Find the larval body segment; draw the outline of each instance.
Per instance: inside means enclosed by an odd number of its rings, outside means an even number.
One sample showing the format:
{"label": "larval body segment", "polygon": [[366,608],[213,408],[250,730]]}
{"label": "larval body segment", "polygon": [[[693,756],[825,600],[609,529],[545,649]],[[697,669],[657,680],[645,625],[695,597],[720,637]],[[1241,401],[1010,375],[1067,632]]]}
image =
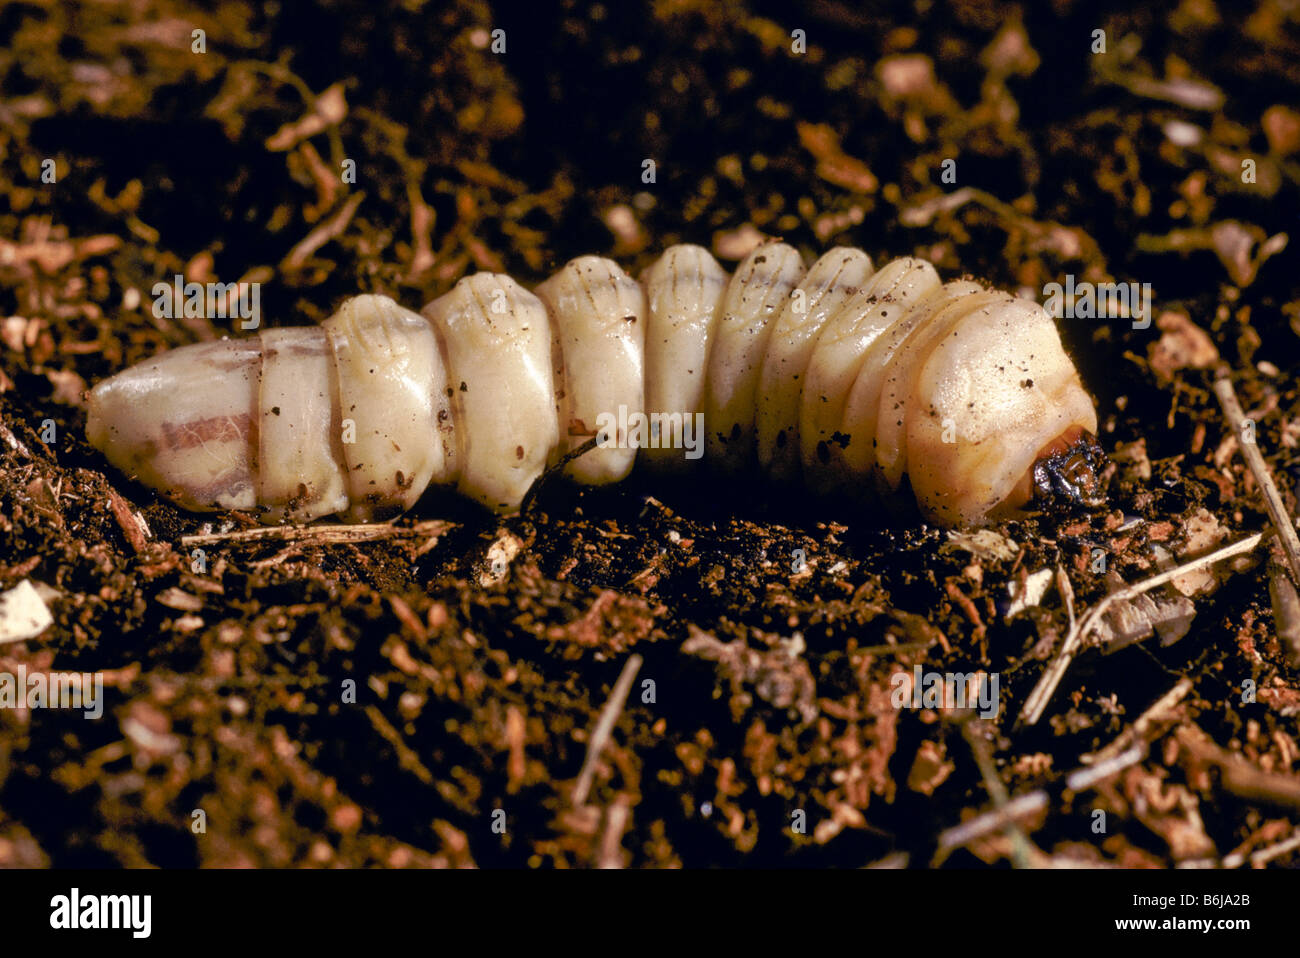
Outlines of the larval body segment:
{"label": "larval body segment", "polygon": [[907,468],[906,426],[909,418],[920,414],[921,407],[908,405],[920,366],[937,343],[955,330],[969,317],[981,310],[996,309],[1010,297],[1004,293],[970,285],[948,284],[937,297],[917,309],[918,322],[908,330],[896,349],[885,360],[880,371],[881,383],[874,443],[876,464],[883,487],[890,490],[898,488]]}
{"label": "larval body segment", "polygon": [[496,511],[517,509],[531,484],[540,476],[559,441],[552,359],[552,334],[546,306],[540,299],[504,274],[480,273],[460,280],[450,292],[428,303],[422,314],[433,323],[446,351],[450,395],[461,457],[458,486],[461,493]]}
{"label": "larval body segment", "polygon": [[887,263],[826,323],[810,361],[801,405],[800,438],[805,483],[821,495],[844,490],[846,485],[860,486],[864,477],[848,468],[845,455],[856,442],[858,453],[871,445],[867,439],[856,439],[843,429],[848,395],[871,347],[904,318],[913,306],[941,285],[937,273],[927,261],[904,257]]}
{"label": "larval body segment", "polygon": [[783,482],[796,481],[800,473],[799,423],[802,400],[809,364],[823,328],[870,279],[875,271],[870,257],[861,250],[842,247],[826,253],[813,266],[790,297],[775,323],[764,358],[756,395],[756,438],[759,463],[773,479]]}
{"label": "larval body segment", "polygon": [[[644,412],[646,306],[644,289],[612,260],[587,255],[571,261],[534,291],[548,307],[554,337],[553,359],[560,440],[559,455],[566,454],[597,435],[601,421],[627,421],[618,415],[621,408],[628,416]],[[567,473],[581,483],[593,485],[616,482],[626,477],[633,467],[638,450],[615,427],[614,434],[568,465]]]}
{"label": "larval body segment", "polygon": [[979,310],[943,339],[927,355],[913,383],[908,400],[907,470],[914,494],[929,514],[945,525],[969,525],[983,520],[1004,501],[1033,465],[1038,454],[1050,439],[1083,431],[1096,435],[1097,413],[1061,343],[1053,320],[1039,304],[1008,296],[1001,308]]}
{"label": "larval body segment", "polygon": [[261,341],[256,338],[201,343],[184,346],[133,366],[96,386],[88,398],[87,438],[121,471],[160,491],[184,507],[195,510],[216,508],[250,510],[257,506],[257,435]]}
{"label": "larval body segment", "polygon": [[728,475],[739,475],[752,470],[756,459],[756,437],[755,432],[757,389],[775,320],[779,316],[805,271],[797,250],[781,242],[758,246],[738,267],[727,286],[720,309],[716,333],[709,355],[705,407],[706,451],[711,468]]}
{"label": "larval body segment", "polygon": [[[719,310],[727,285],[728,275],[706,249],[690,244],[670,246],[640,277],[647,297],[648,317],[645,344],[645,407],[648,414],[681,415],[683,429],[704,406],[709,354],[716,332]],[[673,429],[653,438],[653,444],[642,451],[642,458],[655,467],[676,471],[690,465],[681,453],[685,445],[683,434]]]}
{"label": "larval body segment", "polygon": [[196,344],[176,349],[117,374],[90,391],[87,436],[117,466],[191,510],[234,509],[259,511],[265,521],[306,521],[338,512],[358,522],[407,510],[430,483],[454,480],[454,458],[444,440],[450,427],[441,354],[427,321],[384,296],[358,296],[347,301],[322,327],[266,328],[253,338]]}
{"label": "larval body segment", "polygon": [[257,472],[258,502],[268,507],[268,517],[276,521],[287,519],[305,521],[347,511],[350,501],[349,476],[347,472],[340,428],[338,379],[333,368],[335,359],[324,328],[297,327],[268,329],[260,332],[261,354]]}
{"label": "larval body segment", "polygon": [[884,478],[881,463],[881,439],[879,425],[885,407],[883,397],[889,371],[896,357],[918,329],[924,329],[941,309],[956,298],[981,291],[985,288],[968,281],[961,280],[929,287],[866,349],[845,403],[842,425],[846,433],[858,438],[843,451],[843,460],[847,469],[862,471],[870,480],[867,484],[869,491],[888,491],[893,489]]}
{"label": "larval body segment", "polygon": [[323,324],[334,359],[340,403],[340,431],[349,492],[349,517],[355,522],[390,516],[410,508],[431,482],[442,485],[455,481],[458,466],[456,446],[445,441],[449,407],[448,377],[436,338],[427,321],[384,296],[362,295],[348,300]]}

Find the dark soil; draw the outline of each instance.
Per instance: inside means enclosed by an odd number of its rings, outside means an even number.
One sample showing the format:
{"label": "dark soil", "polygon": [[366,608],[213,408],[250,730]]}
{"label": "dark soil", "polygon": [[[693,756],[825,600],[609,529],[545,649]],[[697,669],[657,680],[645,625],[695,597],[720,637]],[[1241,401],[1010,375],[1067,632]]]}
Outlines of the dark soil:
{"label": "dark soil", "polygon": [[[0,866],[522,866],[1123,864],[1300,864],[1297,848],[1269,853],[1300,827],[1300,666],[1271,609],[1268,548],[1213,567],[1185,636],[1081,654],[1035,726],[1015,719],[1070,627],[1061,587],[1011,616],[1008,586],[1060,568],[1079,616],[1112,589],[1268,527],[1264,505],[1210,388],[1215,363],[1226,363],[1288,505],[1299,473],[1300,19],[1291,4],[1266,0],[1243,12],[1226,3],[921,3],[884,17],[850,4],[577,3],[108,3],[0,6],[0,590],[40,582],[56,623],[37,638],[0,646],[0,670],[102,672],[105,715],[0,708]],[[1051,281],[1152,283],[1156,308],[1149,329],[1119,318],[1061,320],[1062,334],[1098,404],[1109,486],[1105,509],[1034,514],[996,529],[1005,552],[928,527],[908,511],[866,512],[747,486],[641,477],[599,493],[548,481],[526,514],[500,521],[432,493],[380,539],[181,540],[256,526],[250,516],[185,514],[111,468],[84,440],[86,386],[163,349],[236,332],[226,320],[156,318],[151,290],[158,281],[259,281],[268,324],[314,323],[355,292],[383,291],[416,308],[473,270],[501,270],[531,284],[576,254],[605,253],[635,272],[677,240],[707,244],[731,266],[747,251],[747,230],[783,237],[812,257],[835,243],[863,246],[877,261],[908,253],[1040,298]],[[914,668],[999,675],[1002,707],[995,719],[891,705],[891,677]],[[994,807],[993,776],[1012,796],[1046,788],[1046,810],[949,850],[940,833]],[[630,655],[643,659],[586,794],[574,796],[592,732]],[[1075,793],[1064,778],[1111,742],[1146,746],[1143,758]],[[1135,720],[1186,677],[1191,688],[1136,729]]]}

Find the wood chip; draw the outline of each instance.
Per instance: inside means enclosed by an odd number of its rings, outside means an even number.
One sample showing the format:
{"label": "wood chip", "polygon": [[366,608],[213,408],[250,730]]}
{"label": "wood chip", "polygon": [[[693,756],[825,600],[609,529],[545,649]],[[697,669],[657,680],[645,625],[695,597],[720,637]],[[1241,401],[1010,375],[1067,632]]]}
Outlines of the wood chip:
{"label": "wood chip", "polygon": [[142,522],[126,501],[113,489],[109,487],[108,494],[110,510],[122,531],[126,540],[135,553],[142,553],[147,545],[147,532]]}

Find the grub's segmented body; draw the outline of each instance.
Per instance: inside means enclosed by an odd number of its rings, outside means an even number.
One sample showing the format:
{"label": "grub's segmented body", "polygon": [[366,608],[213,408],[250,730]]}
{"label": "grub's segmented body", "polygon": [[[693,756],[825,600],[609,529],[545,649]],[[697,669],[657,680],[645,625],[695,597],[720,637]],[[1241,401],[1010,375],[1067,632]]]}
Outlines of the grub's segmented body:
{"label": "grub's segmented body", "polygon": [[548,464],[598,435],[597,447],[569,463],[567,473],[582,484],[611,483],[626,477],[638,456],[654,467],[682,469],[701,457],[714,469],[737,477],[758,468],[778,483],[802,482],[815,492],[867,500],[901,488],[906,477],[924,515],[945,525],[972,525],[1026,501],[1038,489],[1091,479],[1087,455],[1097,416],[1049,316],[1038,304],[965,281],[942,283],[929,262],[903,257],[877,270],[860,249],[833,248],[806,271],[797,250],[778,242],[755,249],[730,278],[707,251],[691,244],[671,247],[636,282],[611,260],[587,255],[571,262],[532,293],[502,274],[468,276],[417,315],[381,295],[349,299],[322,327],[267,329],[254,338],[193,345],[169,352],[103,381],[90,393],[88,437],[114,464],[188,508],[257,510],[266,521],[307,520],[336,513],[356,522],[404,511],[432,484],[452,487],[498,511],[514,510]]}

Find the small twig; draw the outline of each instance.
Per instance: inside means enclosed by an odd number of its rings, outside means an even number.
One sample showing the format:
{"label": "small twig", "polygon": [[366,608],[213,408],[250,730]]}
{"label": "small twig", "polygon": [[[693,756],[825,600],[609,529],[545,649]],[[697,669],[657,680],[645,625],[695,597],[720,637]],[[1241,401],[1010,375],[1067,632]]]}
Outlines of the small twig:
{"label": "small twig", "polygon": [[1059,591],[1064,601],[1067,613],[1069,632],[1073,631],[1077,624],[1073,590],[1067,574],[1063,566],[1058,563],[1056,570],[1056,583]]}
{"label": "small twig", "polygon": [[401,734],[375,705],[366,705],[365,712],[375,729],[394,749],[398,758],[399,766],[412,774],[425,785],[434,785],[435,777],[405,741]]}
{"label": "small twig", "polygon": [[338,524],[312,526],[294,525],[272,526],[210,534],[183,536],[180,541],[184,548],[225,543],[271,540],[325,544],[351,543],[384,539],[432,536],[437,537],[454,525],[444,520],[427,520],[406,526],[383,523],[358,525]]}
{"label": "small twig", "polygon": [[573,806],[581,806],[585,804],[593,779],[597,760],[604,747],[608,742],[614,726],[623,708],[635,677],[643,661],[640,654],[630,655],[612,690],[589,740],[586,756],[572,795]]}
{"label": "small twig", "polygon": [[925,227],[940,213],[947,213],[957,209],[974,199],[976,191],[970,187],[963,187],[952,192],[943,194],[924,202],[900,209],[898,215],[899,223],[909,227]]}
{"label": "small twig", "polygon": [[[988,740],[982,733],[985,724],[967,720],[963,725],[962,731],[971,749],[985,783],[986,788],[995,805],[995,810],[1005,815],[1011,800],[1008,790],[998,775]],[[1004,825],[1011,839],[1014,866],[1021,869],[1032,868],[1035,863],[1035,850],[1015,817],[1006,817]]]}
{"label": "small twig", "polygon": [[910,861],[910,855],[905,851],[896,851],[864,866],[866,869],[877,870],[891,870],[906,869]]}
{"label": "small twig", "polygon": [[269,558],[256,561],[249,563],[250,568],[261,570],[281,565],[289,558],[297,553],[300,547],[300,543],[291,543],[279,551],[273,556]]}
{"label": "small twig", "polygon": [[622,841],[630,816],[630,810],[626,799],[620,799],[609,806],[605,816],[606,824],[601,842],[597,865],[600,869],[616,869],[622,867]]}
{"label": "small twig", "polygon": [[1270,561],[1269,580],[1270,598],[1278,637],[1293,664],[1300,667],[1300,596],[1281,562]]}
{"label": "small twig", "polygon": [[301,268],[313,254],[327,243],[341,235],[346,229],[366,195],[364,191],[352,194],[339,208],[334,214],[311,230],[308,235],[293,247],[280,264],[280,270],[291,272]]}
{"label": "small twig", "polygon": [[521,514],[527,515],[532,512],[535,502],[541,491],[554,477],[562,473],[569,463],[596,448],[603,433],[591,437],[575,448],[567,453],[552,465],[545,469],[543,473],[530,485],[521,503],[520,510]]}
{"label": "small twig", "polygon": [[930,867],[937,867],[950,853],[1011,823],[1023,820],[1047,807],[1049,800],[1048,791],[1040,789],[1012,799],[1002,806],[981,814],[957,826],[945,830],[938,836],[938,849]]}
{"label": "small twig", "polygon": [[1257,443],[1243,439],[1243,427],[1247,420],[1234,389],[1230,377],[1231,370],[1224,364],[1218,368],[1213,387],[1225,417],[1229,422],[1241,453],[1263,496],[1268,513],[1278,535],[1295,583],[1300,586],[1300,541],[1295,526]]}
{"label": "small twig", "polygon": [[1040,719],[1048,702],[1063,678],[1072,660],[1082,647],[1084,639],[1100,620],[1102,615],[1118,602],[1129,600],[1185,574],[1214,564],[1225,559],[1254,550],[1265,538],[1266,533],[1256,533],[1239,541],[1160,573],[1150,578],[1109,593],[1090,609],[1067,636],[1057,657],[1048,667],[1025,702],[1018,721],[1027,725],[1035,725]]}
{"label": "small twig", "polygon": [[[1048,807],[1050,799],[1047,789],[1038,789],[1009,800],[1001,806],[942,832],[939,836],[935,862],[939,863],[954,850],[995,831],[1022,820]],[[1145,757],[1146,749],[1141,745],[1136,745],[1103,763],[1078,769],[1066,776],[1065,787],[1067,791],[1081,792],[1139,762]]]}
{"label": "small twig", "polygon": [[1081,762],[1093,768],[1099,768],[1130,747],[1133,743],[1145,739],[1148,730],[1156,723],[1168,717],[1172,709],[1186,697],[1193,687],[1191,678],[1183,677],[1167,692],[1156,701],[1135,720],[1133,724],[1108,745],[1097,751],[1081,757]]}
{"label": "small twig", "polygon": [[1243,757],[1220,747],[1201,730],[1185,726],[1176,731],[1177,741],[1185,750],[1200,762],[1217,766],[1222,787],[1233,794],[1249,801],[1262,801],[1295,809],[1300,807],[1300,776],[1264,771]]}
{"label": "small twig", "polygon": [[1147,755],[1147,744],[1145,742],[1132,745],[1123,751],[1119,751],[1096,764],[1076,769],[1066,777],[1066,790],[1077,793],[1093,787],[1097,783],[1141,761]]}
{"label": "small twig", "polygon": [[147,548],[147,539],[146,530],[137,514],[133,513],[128,503],[113,489],[109,487],[108,492],[109,508],[129,544],[135,553],[141,553]]}
{"label": "small twig", "polygon": [[1273,859],[1300,848],[1300,827],[1292,837],[1275,844],[1267,848],[1258,850],[1250,855],[1252,867],[1260,867]]}

